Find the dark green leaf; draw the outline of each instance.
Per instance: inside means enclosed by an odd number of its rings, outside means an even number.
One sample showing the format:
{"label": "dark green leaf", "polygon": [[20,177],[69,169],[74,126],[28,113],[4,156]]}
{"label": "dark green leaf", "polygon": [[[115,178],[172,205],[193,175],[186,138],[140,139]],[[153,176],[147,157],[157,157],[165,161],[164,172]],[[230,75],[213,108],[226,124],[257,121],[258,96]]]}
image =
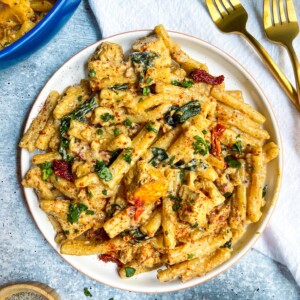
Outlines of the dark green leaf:
{"label": "dark green leaf", "polygon": [[153,156],[149,162],[147,163],[149,163],[155,167],[157,167],[159,163],[169,158],[169,156],[165,149],[156,147],[151,148],[151,149]]}
{"label": "dark green leaf", "polygon": [[203,135],[205,135],[207,132],[207,130],[202,130]]}
{"label": "dark green leaf", "polygon": [[188,257],[188,259],[192,259],[194,256],[194,254],[189,254]]}
{"label": "dark green leaf", "polygon": [[190,171],[195,171],[197,167],[197,163],[195,159],[192,159],[191,161],[186,164],[185,163],[183,160],[179,160],[178,162],[173,165],[173,169],[174,168]]}
{"label": "dark green leaf", "polygon": [[132,159],[132,152],[133,148],[125,148],[124,151],[123,158],[122,156],[123,160],[124,160],[129,164],[131,163]]}
{"label": "dark green leaf", "polygon": [[147,84],[152,83],[150,82],[154,80],[151,78],[147,78],[146,83]]}
{"label": "dark green leaf", "polygon": [[122,151],[122,149],[117,149],[115,150],[111,152],[110,151],[110,156],[109,165],[111,165],[116,159]]}
{"label": "dark green leaf", "polygon": [[81,94],[80,96],[77,97],[79,98],[77,98],[79,102],[82,102],[82,98],[83,98]]}
{"label": "dark green leaf", "polygon": [[86,215],[94,215],[95,214],[94,211],[90,210],[87,210],[86,213]]}
{"label": "dark green leaf", "polygon": [[154,59],[160,57],[154,52],[134,52],[129,56],[135,68],[138,72],[143,73],[150,67],[152,67],[154,66],[153,61]]}
{"label": "dark green leaf", "polygon": [[98,129],[97,134],[101,136],[102,134],[103,136],[103,130],[102,129]]}
{"label": "dark green leaf", "polygon": [[201,111],[201,106],[198,100],[194,100],[189,102],[181,107],[172,106],[168,112],[166,113],[165,118],[167,124],[174,127],[175,126],[179,124],[183,124],[185,121],[194,116],[198,115]]}
{"label": "dark green leaf", "polygon": [[231,157],[232,156],[227,156],[226,155],[225,160],[229,166],[229,167],[233,168],[237,168],[241,166],[241,163],[237,160]]}
{"label": "dark green leaf", "polygon": [[181,208],[181,204],[179,203],[175,203],[172,207],[173,211],[175,211],[175,212],[179,210]]}
{"label": "dark green leaf", "polygon": [[107,195],[107,190],[105,188],[103,191],[102,189],[102,194],[105,195]]}

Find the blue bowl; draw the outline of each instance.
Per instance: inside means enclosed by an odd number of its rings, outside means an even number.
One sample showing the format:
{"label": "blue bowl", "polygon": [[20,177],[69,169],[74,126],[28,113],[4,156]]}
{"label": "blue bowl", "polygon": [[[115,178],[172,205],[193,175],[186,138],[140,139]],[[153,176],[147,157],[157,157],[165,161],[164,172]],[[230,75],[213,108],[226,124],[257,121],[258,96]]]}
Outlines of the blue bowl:
{"label": "blue bowl", "polygon": [[15,42],[0,51],[0,69],[4,69],[26,58],[31,54],[36,51],[47,43],[61,28],[65,24],[75,11],[79,4],[80,4],[80,0],[58,0],[49,13],[34,27],[27,33],[22,37]]}

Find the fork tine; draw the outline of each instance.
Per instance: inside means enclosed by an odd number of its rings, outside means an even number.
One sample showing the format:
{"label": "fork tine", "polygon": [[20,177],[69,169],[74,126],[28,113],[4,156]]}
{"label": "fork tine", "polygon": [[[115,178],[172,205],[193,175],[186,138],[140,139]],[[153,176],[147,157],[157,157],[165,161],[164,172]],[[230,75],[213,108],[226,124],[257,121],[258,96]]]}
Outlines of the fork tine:
{"label": "fork tine", "polygon": [[277,0],[273,0],[272,2],[273,6],[272,4],[273,8],[273,15],[274,25],[278,24],[279,23],[278,12],[277,4]]}
{"label": "fork tine", "polygon": [[208,8],[210,14],[212,18],[215,23],[221,20],[222,20],[222,16],[220,14],[218,10],[215,6],[213,2],[213,0],[206,0],[206,4]]}
{"label": "fork tine", "polygon": [[238,0],[228,0],[233,7],[240,5],[241,5],[240,1]]}
{"label": "fork tine", "polygon": [[267,28],[272,27],[272,21],[271,14],[272,16],[271,11],[270,0],[264,0],[264,28]]}
{"label": "fork tine", "polygon": [[227,0],[221,0],[226,9],[229,13],[232,11],[233,11],[233,9],[231,5],[229,4]]}
{"label": "fork tine", "polygon": [[287,8],[287,14],[289,22],[297,22],[297,18],[295,10],[293,3],[293,1],[291,0],[286,0]]}
{"label": "fork tine", "polygon": [[221,0],[215,0],[216,5],[218,9],[222,16],[223,17],[224,17],[228,14],[227,13],[222,4],[220,1]]}
{"label": "fork tine", "polygon": [[284,0],[279,0],[280,17],[282,23],[286,22],[286,17],[284,7]]}

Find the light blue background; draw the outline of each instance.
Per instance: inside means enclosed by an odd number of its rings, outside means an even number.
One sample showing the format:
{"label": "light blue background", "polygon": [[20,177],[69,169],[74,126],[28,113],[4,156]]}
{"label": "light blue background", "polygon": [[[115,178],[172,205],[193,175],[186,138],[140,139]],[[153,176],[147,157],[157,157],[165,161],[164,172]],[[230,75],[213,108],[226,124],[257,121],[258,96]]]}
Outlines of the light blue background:
{"label": "light blue background", "polygon": [[283,266],[266,257],[254,250],[250,251],[242,260],[229,270],[212,280],[197,287],[183,291],[159,295],[150,295],[125,292],[105,286],[90,279],[68,265],[47,243],[37,228],[27,208],[21,190],[19,179],[19,152],[17,145],[28,113],[38,93],[52,74],[68,59],[84,47],[100,39],[101,35],[87,1],[83,1],[69,22],[57,36],[46,46],[25,61],[0,73],[0,99],[1,103],[0,116],[0,204],[0,286],[9,283],[28,281],[38,281],[46,283],[55,289],[61,295],[62,299],[87,299],[83,293],[83,287],[90,287],[94,299],[132,300],[156,300],[225,299],[300,299],[300,289],[296,284],[289,271]]}

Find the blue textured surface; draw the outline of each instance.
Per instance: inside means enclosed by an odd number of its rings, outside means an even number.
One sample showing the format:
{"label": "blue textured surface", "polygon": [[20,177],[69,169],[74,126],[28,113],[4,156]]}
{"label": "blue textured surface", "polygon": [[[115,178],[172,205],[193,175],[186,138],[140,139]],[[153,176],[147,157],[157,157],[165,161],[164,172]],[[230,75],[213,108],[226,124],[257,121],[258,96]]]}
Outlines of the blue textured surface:
{"label": "blue textured surface", "polygon": [[45,240],[34,223],[23,198],[19,181],[19,170],[17,145],[28,113],[39,91],[57,68],[69,58],[84,47],[101,38],[101,34],[88,5],[87,1],[83,1],[70,21],[49,44],[34,54],[30,58],[15,66],[0,72],[0,122],[1,126],[0,151],[0,199],[1,203],[0,216],[0,226],[1,230],[0,241],[0,285],[17,282],[30,281],[40,281],[52,286],[61,296],[63,300],[68,299],[76,300],[87,299],[83,293],[83,287],[89,287],[94,299],[107,300],[111,298],[115,300],[155,300],[238,299],[300,299],[300,290],[288,270],[283,266],[266,257],[254,250],[250,251],[239,263],[218,277],[202,285],[183,291],[159,295],[153,295],[130,293],[114,289],[93,281],[68,265],[50,246]]}
{"label": "blue textured surface", "polygon": [[68,20],[72,15],[78,6],[81,0],[58,0],[51,12],[44,17],[29,33],[25,35],[21,38],[11,45],[0,51],[0,69],[5,68],[14,64],[24,59],[47,43],[59,30]]}

